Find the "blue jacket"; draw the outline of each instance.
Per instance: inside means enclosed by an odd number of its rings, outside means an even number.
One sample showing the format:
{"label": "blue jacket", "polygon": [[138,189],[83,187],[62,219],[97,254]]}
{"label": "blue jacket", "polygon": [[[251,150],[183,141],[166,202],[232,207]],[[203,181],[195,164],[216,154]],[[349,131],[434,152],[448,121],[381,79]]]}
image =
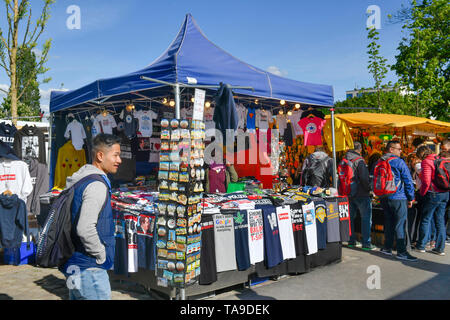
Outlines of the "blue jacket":
{"label": "blue jacket", "polygon": [[221,83],[220,87],[217,92],[215,97],[215,101],[216,105],[214,111],[213,119],[216,125],[216,129],[221,130],[223,137],[223,142],[225,145],[226,139],[226,130],[231,129],[236,130],[238,126],[239,119],[234,100],[232,91],[228,85]]}
{"label": "blue jacket", "polygon": [[29,233],[26,206],[24,201],[14,194],[10,196],[0,194],[0,245],[6,248],[20,248],[22,241],[23,233],[28,237]]}
{"label": "blue jacket", "polygon": [[395,180],[396,185],[401,181],[396,193],[387,199],[394,200],[406,200],[410,201],[414,200],[414,192],[415,190],[413,182],[410,171],[407,165],[404,160],[392,154],[386,154],[386,156],[392,157],[396,157],[396,159],[393,159],[390,163]]}
{"label": "blue jacket", "polygon": [[[111,203],[111,195],[108,191],[105,208],[100,212],[96,228],[101,242],[105,246],[106,254],[106,261],[100,265],[96,263],[96,258],[86,252],[79,237],[73,231],[72,238],[75,248],[75,252],[63,267],[62,270],[65,274],[69,265],[76,265],[82,270],[95,267],[107,270],[113,268],[115,250],[114,225]],[[88,180],[75,188],[72,206],[72,221],[73,229],[76,229],[76,225],[81,208],[84,189],[91,183],[98,180],[92,179],[88,179]],[[104,178],[109,190],[110,190],[110,185],[106,178]]]}

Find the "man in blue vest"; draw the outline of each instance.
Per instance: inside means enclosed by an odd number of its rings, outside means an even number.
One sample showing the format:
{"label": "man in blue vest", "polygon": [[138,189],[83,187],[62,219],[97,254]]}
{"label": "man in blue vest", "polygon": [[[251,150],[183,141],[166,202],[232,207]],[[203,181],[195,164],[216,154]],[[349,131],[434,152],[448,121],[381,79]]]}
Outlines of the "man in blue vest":
{"label": "man in blue vest", "polygon": [[107,270],[112,268],[114,261],[114,249],[115,244],[114,233],[114,227],[111,204],[111,186],[107,174],[115,174],[121,162],[120,155],[120,138],[113,135],[100,133],[94,138],[92,144],[92,164],[87,164],[67,179],[66,189],[87,176],[93,176],[75,187],[72,205],[72,238],[75,248],[75,252],[65,265],[60,270],[66,275],[70,300],[111,300],[111,289]]}

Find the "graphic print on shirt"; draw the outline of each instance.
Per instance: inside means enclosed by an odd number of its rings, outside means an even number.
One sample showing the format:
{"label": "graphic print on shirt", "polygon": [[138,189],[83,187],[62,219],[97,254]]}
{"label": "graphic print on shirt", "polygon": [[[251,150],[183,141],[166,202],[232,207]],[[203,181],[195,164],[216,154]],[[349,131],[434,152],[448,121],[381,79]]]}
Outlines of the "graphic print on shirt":
{"label": "graphic print on shirt", "polygon": [[155,221],[155,216],[153,215],[140,214],[139,217],[137,227],[137,234],[143,235],[149,237],[153,237]]}
{"label": "graphic print on shirt", "polygon": [[350,222],[349,207],[349,203],[347,198],[338,198],[339,217],[340,227],[340,235],[341,241],[349,241],[350,239],[351,231]]}
{"label": "graphic print on shirt", "polygon": [[296,255],[302,255],[307,253],[307,249],[306,236],[304,228],[304,221],[302,207],[302,202],[298,202],[298,203],[291,205],[291,218],[294,238],[296,250]]}
{"label": "graphic print on shirt", "polygon": [[314,203],[312,202],[310,203],[302,206],[304,215],[305,223],[305,230],[307,239],[308,251],[308,255],[314,254],[318,251],[317,238],[316,222],[314,221],[316,220],[315,215],[315,210]]}
{"label": "graphic print on shirt", "polygon": [[258,210],[247,210],[247,215],[249,230],[249,245],[250,259],[250,263],[253,264],[260,262],[264,260],[264,237],[263,239],[264,233],[262,212],[259,208]]}
{"label": "graphic print on shirt", "polygon": [[282,207],[277,207],[276,211],[279,228],[281,246],[284,260],[288,259],[292,259],[296,257],[296,253],[294,239],[292,229],[292,225],[290,213],[290,206],[284,206]]}
{"label": "graphic print on shirt", "polygon": [[340,238],[340,230],[339,211],[338,206],[336,201],[326,201],[327,209],[327,242],[337,242],[341,241]]}
{"label": "graphic print on shirt", "polygon": [[217,271],[218,272],[233,270],[237,269],[235,249],[234,225],[233,216],[231,215],[214,215],[214,226],[215,248]]}
{"label": "graphic print on shirt", "polygon": [[138,261],[137,238],[137,229],[138,217],[135,215],[124,215],[125,222],[127,235],[128,253],[128,272],[138,272]]}
{"label": "graphic print on shirt", "polygon": [[33,158],[39,158],[39,140],[38,136],[25,136],[23,137],[22,138],[22,159]]}

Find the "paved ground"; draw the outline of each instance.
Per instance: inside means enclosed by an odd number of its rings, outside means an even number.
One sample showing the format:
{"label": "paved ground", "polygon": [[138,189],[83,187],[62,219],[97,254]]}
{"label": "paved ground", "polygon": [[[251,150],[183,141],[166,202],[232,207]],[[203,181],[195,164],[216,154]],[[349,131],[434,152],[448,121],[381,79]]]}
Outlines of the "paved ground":
{"label": "paved ground", "polygon": [[[275,299],[282,300],[292,299],[296,300],[313,299],[381,299],[443,299],[450,300],[450,250],[447,246],[446,256],[439,256],[429,253],[412,253],[419,258],[419,262],[402,262],[390,257],[386,257],[377,251],[369,253],[356,249],[343,248],[343,258],[341,262],[326,266],[317,268],[308,273],[296,276],[289,276],[276,281],[267,281],[249,289],[242,286],[224,291],[206,299],[217,300]],[[56,300],[67,299],[68,295],[63,275],[58,270],[37,268],[29,265],[19,266],[0,265],[0,299],[35,300]],[[126,300],[159,299],[159,297],[150,295],[140,286],[125,282],[112,282],[112,300]],[[370,284],[376,285],[373,271],[368,273],[369,266],[375,266],[379,268],[380,289],[368,289],[367,285],[368,279]]]}

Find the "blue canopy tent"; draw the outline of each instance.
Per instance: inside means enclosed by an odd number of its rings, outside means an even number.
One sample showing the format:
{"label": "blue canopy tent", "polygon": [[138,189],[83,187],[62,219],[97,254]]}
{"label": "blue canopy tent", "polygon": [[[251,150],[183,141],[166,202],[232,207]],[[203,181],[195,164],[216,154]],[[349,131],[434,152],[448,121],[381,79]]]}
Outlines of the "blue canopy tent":
{"label": "blue canopy tent", "polygon": [[[267,105],[279,106],[279,100],[317,107],[332,107],[334,103],[333,90],[332,86],[302,82],[281,77],[250,65],[234,57],[207,39],[191,15],[187,14],[181,28],[176,37],[165,52],[147,67],[138,71],[118,77],[97,80],[81,88],[70,91],[52,91],[50,99],[50,113],[87,110],[104,106],[113,106],[121,104],[123,108],[126,102],[131,100],[135,103],[158,97],[163,97],[174,92],[171,84],[175,85],[176,114],[179,115],[180,102],[179,85],[196,87],[203,86],[217,86],[221,83],[227,83],[237,88],[232,90],[237,96],[262,99]],[[51,167],[51,182],[53,182],[54,166],[56,162],[56,150],[52,144]],[[155,81],[147,81],[148,77]]]}

